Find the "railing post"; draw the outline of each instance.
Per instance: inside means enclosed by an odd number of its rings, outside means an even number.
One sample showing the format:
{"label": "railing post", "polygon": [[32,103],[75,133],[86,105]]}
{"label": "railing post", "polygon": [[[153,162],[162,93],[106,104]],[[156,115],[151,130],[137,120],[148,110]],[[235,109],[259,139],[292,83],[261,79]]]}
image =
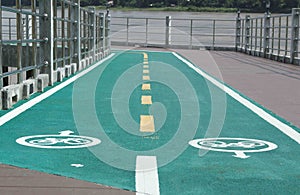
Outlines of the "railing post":
{"label": "railing post", "polygon": [[130,45],[129,44],[129,19],[127,16],[126,21],[126,46]]}
{"label": "railing post", "polygon": [[146,47],[148,44],[148,18],[146,18]]}
{"label": "railing post", "polygon": [[298,63],[297,64],[300,65],[298,59],[298,62],[296,60],[296,59],[298,56],[299,33],[299,20],[300,8],[293,8],[292,11],[292,22],[291,39],[290,57],[290,63],[294,64]]}
{"label": "railing post", "polygon": [[268,56],[270,44],[270,19],[271,17],[269,12],[267,12],[266,14],[265,12],[264,19],[264,31],[263,48],[263,55],[266,59]]}
{"label": "railing post", "polygon": [[245,52],[247,53],[249,52],[250,40],[250,25],[251,27],[250,19],[250,15],[246,15],[245,20]]}
{"label": "railing post", "polygon": [[216,22],[217,21],[213,20],[213,38],[212,42],[213,40],[212,45],[212,50],[214,50],[215,46],[215,40],[216,26]]}
{"label": "railing post", "polygon": [[165,40],[165,47],[168,48],[170,44],[171,37],[170,33],[171,27],[171,16],[166,16],[166,25]]}
{"label": "railing post", "polygon": [[105,15],[105,31],[104,29],[105,33],[104,39],[105,41],[105,46],[104,48],[105,52],[104,52],[106,56],[110,50],[110,37],[109,39],[110,35],[110,22],[111,18],[109,13],[108,11]]}
{"label": "railing post", "polygon": [[104,16],[105,18],[104,13],[101,13],[99,14],[100,18],[100,46],[101,44],[100,48],[101,46],[100,50],[102,54],[102,58],[104,54],[104,35],[105,37],[104,23],[105,21]]}
{"label": "railing post", "polygon": [[106,49],[106,19],[107,15],[105,14],[104,13],[103,20],[103,57],[105,57]]}
{"label": "railing post", "polygon": [[53,0],[42,0],[40,1],[39,2],[39,13],[43,15],[43,17],[39,20],[40,24],[40,37],[45,40],[44,41],[41,45],[40,50],[41,55],[41,59],[44,61],[44,65],[41,69],[41,73],[48,74],[49,76],[49,85],[53,85],[54,80],[53,79],[53,62],[54,54],[53,50],[54,44],[53,35],[54,37],[53,26]]}
{"label": "railing post", "polygon": [[[61,36],[63,40],[62,39],[61,45],[62,51],[61,56],[63,57],[62,66],[63,67],[65,67],[66,63],[66,54],[65,50],[66,50],[65,44],[66,46],[66,42],[65,38],[66,40],[65,29],[65,23],[66,22],[62,21],[61,26]],[[65,19],[66,18],[65,13],[66,9],[65,6],[65,2],[61,2],[61,18]]]}
{"label": "railing post", "polygon": [[72,62],[72,60],[71,56],[73,56],[74,46],[74,44],[72,38],[73,38],[72,35],[72,31],[71,33],[72,27],[73,26],[71,12],[73,6],[69,4],[68,7],[68,20],[72,22],[70,22],[67,23],[67,37],[70,39],[67,41],[68,51],[68,56],[70,57],[67,62],[69,64],[73,63]]}
{"label": "railing post", "polygon": [[89,40],[86,39],[88,36],[89,27],[87,26],[88,22],[88,15],[86,10],[81,10],[80,13],[80,19],[83,23],[83,25],[81,25],[80,34],[81,32],[80,37],[84,37],[84,39],[82,43],[81,44],[81,48],[83,48],[84,54],[82,56],[83,59],[87,58],[89,54],[87,54],[86,50],[89,50],[88,45],[89,47]]}
{"label": "railing post", "polygon": [[[22,36],[23,32],[22,23],[22,18],[21,13],[17,13],[16,15],[17,21],[16,20],[17,26],[17,39],[19,42],[17,44],[17,66],[18,70],[22,70],[22,42],[21,42],[23,38]],[[23,82],[23,72],[21,72],[17,74],[17,82],[18,84],[22,82]],[[21,1],[22,0],[16,0],[16,7],[17,9],[21,9],[22,8]]]}
{"label": "railing post", "polygon": [[[0,90],[2,90],[3,86],[2,70],[3,66],[2,61],[2,4],[1,0],[0,1],[0,76],[1,74],[0,81]],[[0,101],[0,105],[1,103],[3,101]],[[0,97],[1,100],[3,98],[1,97]],[[1,105],[0,108],[2,107]]]}
{"label": "railing post", "polygon": [[29,18],[29,15],[26,15],[25,18],[25,25],[23,25],[23,34],[25,31],[25,35],[23,35],[24,39],[31,39],[33,38],[29,35],[30,29],[29,21],[31,20],[31,15]]}
{"label": "railing post", "polygon": [[[26,33],[23,36],[23,37],[25,40],[32,39],[32,36],[28,35],[30,34],[30,28],[29,21],[30,19],[28,15],[26,15],[25,18],[25,26],[23,22],[23,33]],[[33,45],[30,43],[26,43],[26,47],[24,47],[25,51],[25,55],[28,56],[30,56],[29,52],[30,48],[28,47]],[[31,77],[32,77],[32,71],[26,71],[26,75],[25,79],[27,79]],[[25,60],[21,63],[26,66],[30,64],[29,62],[29,58],[25,58]],[[23,44],[22,47],[23,49]]]}
{"label": "railing post", "polygon": [[[31,28],[32,32],[32,39],[36,40],[37,38],[37,19],[35,15],[33,15],[32,18],[32,30]],[[37,43],[35,42],[33,43],[32,44],[32,49],[33,57],[32,55],[33,60],[32,61],[34,66],[35,66],[39,65],[37,63]],[[31,0],[31,11],[34,13],[36,13],[36,0]],[[36,67],[33,71],[32,75],[35,79],[37,76],[37,71]]]}
{"label": "railing post", "polygon": [[81,48],[80,43],[81,45],[80,27],[80,0],[73,0],[74,4],[75,5],[71,6],[70,14],[72,22],[71,29],[71,36],[73,39],[74,40],[72,44],[73,46],[73,57],[72,62],[77,64],[77,70],[80,70],[81,52]]}
{"label": "railing post", "polygon": [[12,26],[11,22],[11,18],[9,18],[9,40],[13,39],[12,38],[11,34],[12,35],[11,25]]}
{"label": "railing post", "polygon": [[190,22],[190,38],[189,49],[192,49],[193,47],[193,19],[191,19]]}
{"label": "railing post", "polygon": [[90,43],[91,49],[90,47],[91,51],[90,52],[92,56],[93,62],[96,61],[95,55],[96,53],[96,20],[95,7],[88,8],[90,9],[90,15],[89,22],[91,26],[90,30],[91,32],[89,39],[90,37]]}
{"label": "railing post", "polygon": [[235,44],[235,48],[237,52],[241,46],[241,22],[240,11],[237,12],[236,25],[236,33]]}
{"label": "railing post", "polygon": [[[53,43],[54,45],[53,58],[56,59],[58,58],[58,41],[56,40],[58,37],[58,27],[57,23],[58,25],[57,18],[57,0],[53,0],[53,31],[54,35],[53,33],[54,39]],[[53,65],[54,72],[56,69],[57,71],[58,65],[59,64],[56,60]]]}

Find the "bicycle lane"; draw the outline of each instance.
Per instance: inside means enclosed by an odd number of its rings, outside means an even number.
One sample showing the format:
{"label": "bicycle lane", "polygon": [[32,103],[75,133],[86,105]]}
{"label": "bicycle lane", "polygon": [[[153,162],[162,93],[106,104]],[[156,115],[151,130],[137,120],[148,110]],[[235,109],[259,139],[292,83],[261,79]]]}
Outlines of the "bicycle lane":
{"label": "bicycle lane", "polygon": [[[164,56],[161,61],[168,63],[172,63],[172,65],[188,76],[198,95],[200,104],[200,116],[199,125],[196,135],[190,140],[185,140],[187,144],[187,148],[178,158],[167,165],[159,168],[160,184],[161,194],[174,194],[180,192],[186,194],[216,194],[220,193],[241,194],[247,194],[251,193],[262,194],[297,194],[300,192],[299,183],[300,169],[297,162],[299,161],[299,144],[271,124],[267,122],[252,111],[230,96],[226,94],[226,112],[223,124],[219,125],[221,127],[220,135],[216,132],[212,132],[208,125],[209,121],[213,119],[214,114],[211,109],[213,109],[213,93],[224,93],[220,89],[206,80],[209,92],[201,84],[201,76],[182,62],[172,56]],[[269,112],[265,111],[283,123],[289,125],[289,123]],[[218,112],[222,112],[221,104],[216,104]],[[204,137],[217,139],[201,141]],[[251,103],[261,108],[261,106],[250,100]],[[207,95],[211,97],[211,101],[207,101]],[[216,120],[215,123],[222,123],[222,120]],[[299,131],[297,127],[291,127]],[[183,129],[189,131],[192,129]],[[192,145],[188,145],[189,141]]]}
{"label": "bicycle lane", "polygon": [[[232,98],[226,95],[224,122],[218,117],[223,105],[223,100],[224,93],[178,59],[171,53],[147,52],[149,56],[149,63],[152,105],[144,105],[140,103],[142,95],[151,95],[146,91],[142,91],[143,51],[125,53],[110,61],[105,63],[78,80],[75,84],[71,84],[0,127],[0,158],[3,163],[71,177],[126,189],[135,190],[135,161],[137,155],[151,155],[157,157],[160,190],[161,194],[201,194],[230,192],[231,194],[256,192],[261,193],[281,193],[286,192],[295,193],[299,192],[298,186],[299,170],[296,163],[299,159],[298,144],[261,118]],[[246,153],[251,156],[247,159],[235,158],[233,153],[210,151],[204,155],[203,151],[189,145],[189,141],[217,134],[210,127],[223,127],[219,137],[257,139],[274,143],[279,147],[271,151],[258,153]],[[48,149],[28,147],[16,144],[15,140],[21,137],[33,135],[48,135],[69,134],[66,130],[71,130],[76,135],[93,137],[102,140],[100,144],[89,148],[61,149]],[[139,132],[139,115],[151,113],[155,118],[155,133],[150,133]],[[229,142],[222,140],[230,150],[245,149],[231,144],[238,143],[234,139]],[[219,124],[210,126],[210,121],[214,119]],[[100,121],[103,132],[98,130]],[[217,113],[211,112],[216,107]],[[94,121],[95,116],[99,121]]]}

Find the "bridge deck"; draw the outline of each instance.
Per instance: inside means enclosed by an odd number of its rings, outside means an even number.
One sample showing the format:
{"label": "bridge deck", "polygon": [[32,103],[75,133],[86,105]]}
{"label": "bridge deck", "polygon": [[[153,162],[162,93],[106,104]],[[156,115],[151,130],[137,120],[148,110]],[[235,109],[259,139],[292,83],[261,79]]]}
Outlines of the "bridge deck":
{"label": "bridge deck", "polygon": [[[298,129],[283,119],[265,110],[263,106],[300,127],[298,106],[300,93],[296,90],[300,83],[300,68],[232,52],[216,52],[181,50],[175,50],[180,54],[219,80],[223,79],[229,86],[223,86],[201,70],[195,69],[184,59],[171,53],[144,51],[140,49],[135,51],[119,52],[115,56],[89,72],[83,72],[64,82],[70,82],[53,94],[51,90],[55,89],[58,85],[44,93],[51,94],[46,98],[36,102],[36,97],[32,97],[33,106],[28,106],[28,110],[21,112],[26,102],[20,102],[13,111],[12,115],[5,117],[8,112],[2,112],[0,132],[1,148],[0,158],[2,163],[58,175],[76,178],[77,180],[1,165],[1,175],[11,177],[0,184],[0,194],[36,194],[56,192],[70,194],[118,194],[131,192],[105,188],[98,185],[84,182],[82,180],[145,193],[176,194],[201,194],[230,192],[237,194],[249,192],[266,193],[299,193],[299,168],[297,164],[299,157]],[[210,117],[215,115],[221,117],[225,113],[223,120],[212,124],[216,129],[209,130]],[[150,150],[164,146],[177,137],[177,133],[181,137],[162,152]],[[203,140],[188,144],[192,140],[203,138],[205,134],[209,137],[225,137],[231,139]],[[127,149],[120,153],[119,147],[108,141],[108,137],[123,147],[137,153],[127,155]],[[98,124],[92,116],[97,116],[105,133],[98,132]],[[90,143],[95,144],[88,149],[76,147]],[[207,153],[201,149],[208,147],[216,149]],[[221,133],[215,131],[219,125],[223,125]],[[223,101],[222,97],[226,97],[223,111]],[[197,101],[201,112],[197,112]],[[213,113],[213,102],[217,109]],[[129,111],[133,119],[126,116]],[[96,145],[97,139],[102,141]],[[66,148],[71,145],[75,148]]]}

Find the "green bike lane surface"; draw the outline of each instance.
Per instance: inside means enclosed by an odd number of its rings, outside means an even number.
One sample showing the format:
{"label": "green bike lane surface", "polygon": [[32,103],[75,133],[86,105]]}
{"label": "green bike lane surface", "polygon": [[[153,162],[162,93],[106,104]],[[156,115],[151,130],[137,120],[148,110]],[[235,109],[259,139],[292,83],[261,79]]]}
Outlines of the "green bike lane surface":
{"label": "green bike lane surface", "polygon": [[[68,86],[59,91],[0,127],[0,157],[2,163],[70,177],[116,187],[135,191],[135,159],[137,155],[157,156],[159,183],[161,194],[213,194],[222,193],[239,194],[243,193],[268,194],[296,194],[300,192],[299,187],[300,167],[296,164],[299,160],[299,144],[216,87],[175,57],[172,53],[152,52],[147,52],[149,61],[150,81],[142,81],[143,63],[143,51],[131,51],[117,54],[115,58],[106,62]],[[210,151],[204,154],[200,150],[189,145],[188,142],[194,139],[199,139],[205,137],[245,138],[263,140],[276,144],[278,148],[265,152],[245,153],[251,157],[244,159],[234,157],[232,152],[222,152]],[[27,147],[17,144],[15,140],[21,137],[33,135],[56,135],[65,130],[71,130],[77,135],[94,137],[101,140],[100,144],[89,148],[69,149],[47,149]],[[153,115],[155,120],[155,133],[145,133],[139,132],[139,116],[149,114]],[[141,95],[152,95],[153,105],[141,105]],[[142,91],[140,86],[144,83],[151,83],[151,91]],[[77,168],[70,164],[81,164],[85,166]],[[209,127],[221,127],[220,131]],[[211,119],[216,115],[220,120]]]}

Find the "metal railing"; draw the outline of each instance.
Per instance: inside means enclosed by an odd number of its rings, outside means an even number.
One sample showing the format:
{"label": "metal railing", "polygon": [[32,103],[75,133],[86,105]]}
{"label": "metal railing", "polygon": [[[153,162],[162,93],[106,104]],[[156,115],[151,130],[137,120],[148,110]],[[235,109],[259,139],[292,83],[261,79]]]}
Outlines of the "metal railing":
{"label": "metal railing", "polygon": [[270,13],[266,13],[263,17],[258,17],[252,18],[248,14],[244,19],[240,18],[240,14],[239,13],[236,22],[237,29],[236,32],[236,45],[237,51],[241,51],[247,53],[251,55],[259,56],[279,61],[300,65],[299,56],[299,48],[298,50],[300,44],[299,39],[299,17],[300,9],[294,8],[291,14],[286,14],[276,15],[272,16]]}
{"label": "metal railing", "polygon": [[214,49],[222,48],[235,49],[235,20],[209,19],[192,19],[172,18],[168,16],[165,18],[149,18],[127,17],[112,17],[111,26],[111,40],[113,45],[127,45],[131,46],[136,45],[175,48],[182,48],[197,49],[201,48]]}
{"label": "metal railing", "polygon": [[299,8],[294,8],[291,14],[284,14],[272,16],[268,13],[261,17],[251,18],[249,15],[244,18],[240,18],[240,12],[235,20],[219,19],[194,19],[172,18],[168,16],[164,18],[117,17],[112,17],[111,27],[112,31],[111,41],[113,45],[118,45],[133,46],[137,45],[142,46],[150,46],[170,48],[200,49],[202,48],[216,50],[235,50],[258,56],[293,64],[300,64],[299,55]]}
{"label": "metal railing", "polygon": [[[22,86],[25,81],[29,79],[33,79],[37,80],[38,76],[42,74],[48,76],[48,84],[51,85],[60,79],[61,75],[65,76],[65,69],[73,65],[77,71],[82,69],[107,55],[110,51],[110,26],[110,17],[108,13],[96,13],[94,8],[87,9],[80,7],[80,0],[31,0],[31,6],[24,8],[22,5],[22,0],[15,0],[15,6],[11,7],[2,6],[1,0],[0,1],[0,91],[7,90],[6,86],[10,86],[15,85]],[[3,92],[1,98],[3,103]]]}

